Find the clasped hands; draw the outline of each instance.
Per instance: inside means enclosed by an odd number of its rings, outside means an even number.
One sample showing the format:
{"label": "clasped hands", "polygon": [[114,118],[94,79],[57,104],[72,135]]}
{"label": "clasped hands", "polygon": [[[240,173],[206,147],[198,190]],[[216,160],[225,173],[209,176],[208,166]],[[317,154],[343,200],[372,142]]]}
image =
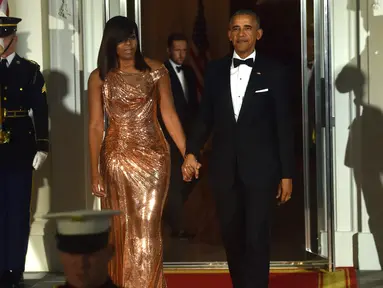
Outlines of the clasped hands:
{"label": "clasped hands", "polygon": [[193,154],[189,154],[187,155],[186,155],[181,169],[182,169],[183,180],[187,182],[188,182],[192,181],[193,177],[194,176],[197,180],[199,177],[199,170],[201,167],[202,166],[197,160]]}
{"label": "clasped hands", "polygon": [[[193,175],[197,180],[199,176],[199,169],[200,169],[202,165],[198,162],[194,155],[190,154],[188,154],[185,158],[181,168],[182,170],[183,180],[187,182],[188,182],[192,181]],[[278,199],[278,205],[284,204],[285,203],[291,199],[292,191],[292,179],[286,178],[285,179],[281,179],[278,189],[276,198]]]}
{"label": "clasped hands", "polygon": [[[184,162],[182,166],[182,170],[183,180],[187,182],[188,182],[192,181],[193,177],[194,176],[197,180],[199,176],[199,170],[201,166],[201,165],[192,154],[188,154],[185,158]],[[92,195],[98,197],[102,198],[106,197],[106,194],[104,185],[103,180],[99,172],[97,171],[93,173],[92,174]]]}

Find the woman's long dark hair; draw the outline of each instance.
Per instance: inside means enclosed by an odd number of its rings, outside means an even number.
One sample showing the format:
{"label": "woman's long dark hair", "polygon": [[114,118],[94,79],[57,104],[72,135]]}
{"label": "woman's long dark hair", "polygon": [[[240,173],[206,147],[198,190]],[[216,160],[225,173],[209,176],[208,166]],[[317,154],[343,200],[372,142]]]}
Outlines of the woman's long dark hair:
{"label": "woman's long dark hair", "polygon": [[133,35],[135,35],[137,40],[137,46],[135,54],[135,68],[140,71],[145,71],[150,70],[149,65],[145,61],[143,55],[141,54],[140,47],[139,39],[138,28],[135,22],[123,16],[115,16],[108,21],[105,26],[102,40],[98,56],[98,67],[101,79],[104,80],[107,74],[110,70],[118,67],[117,45],[122,42],[127,40]]}

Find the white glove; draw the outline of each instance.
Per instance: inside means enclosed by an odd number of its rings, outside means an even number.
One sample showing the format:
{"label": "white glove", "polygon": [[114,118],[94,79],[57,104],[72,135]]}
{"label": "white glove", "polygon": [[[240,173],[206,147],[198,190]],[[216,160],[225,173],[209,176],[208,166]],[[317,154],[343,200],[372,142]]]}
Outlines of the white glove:
{"label": "white glove", "polygon": [[48,153],[41,151],[37,151],[37,152],[34,158],[32,166],[33,166],[35,170],[38,170],[42,166],[46,159],[48,155]]}

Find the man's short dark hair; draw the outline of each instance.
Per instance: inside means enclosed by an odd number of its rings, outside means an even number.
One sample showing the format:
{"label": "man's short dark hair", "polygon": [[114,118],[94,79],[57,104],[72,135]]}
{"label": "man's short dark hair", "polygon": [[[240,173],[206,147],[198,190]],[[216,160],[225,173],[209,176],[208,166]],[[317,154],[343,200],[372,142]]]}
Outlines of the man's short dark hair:
{"label": "man's short dark hair", "polygon": [[168,40],[168,48],[171,48],[173,44],[174,41],[186,41],[188,44],[188,39],[184,34],[180,33],[173,33],[169,35]]}
{"label": "man's short dark hair", "polygon": [[255,20],[257,23],[259,28],[261,27],[261,23],[260,18],[253,10],[247,9],[243,9],[236,11],[231,17],[229,23],[231,24],[233,20],[233,18],[239,15],[245,15],[252,16]]}

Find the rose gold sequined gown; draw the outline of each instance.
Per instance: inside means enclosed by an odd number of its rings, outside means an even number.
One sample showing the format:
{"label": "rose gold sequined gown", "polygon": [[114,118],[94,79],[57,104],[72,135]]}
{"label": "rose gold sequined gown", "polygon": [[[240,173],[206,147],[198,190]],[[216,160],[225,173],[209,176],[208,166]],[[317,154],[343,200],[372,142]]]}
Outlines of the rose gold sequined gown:
{"label": "rose gold sequined gown", "polygon": [[110,264],[109,271],[113,282],[120,287],[129,288],[165,288],[166,284],[163,272],[163,248],[161,234],[161,220],[163,208],[166,197],[170,173],[170,156],[167,143],[157,120],[158,91],[157,87],[159,79],[167,74],[166,67],[162,67],[151,72],[131,74],[117,70],[108,74],[103,86],[103,96],[105,108],[109,120],[109,124],[103,144],[100,157],[100,165],[108,197],[102,200],[102,209],[118,209],[122,211],[122,215],[113,218],[111,233],[111,243],[115,245],[115,255]]}

